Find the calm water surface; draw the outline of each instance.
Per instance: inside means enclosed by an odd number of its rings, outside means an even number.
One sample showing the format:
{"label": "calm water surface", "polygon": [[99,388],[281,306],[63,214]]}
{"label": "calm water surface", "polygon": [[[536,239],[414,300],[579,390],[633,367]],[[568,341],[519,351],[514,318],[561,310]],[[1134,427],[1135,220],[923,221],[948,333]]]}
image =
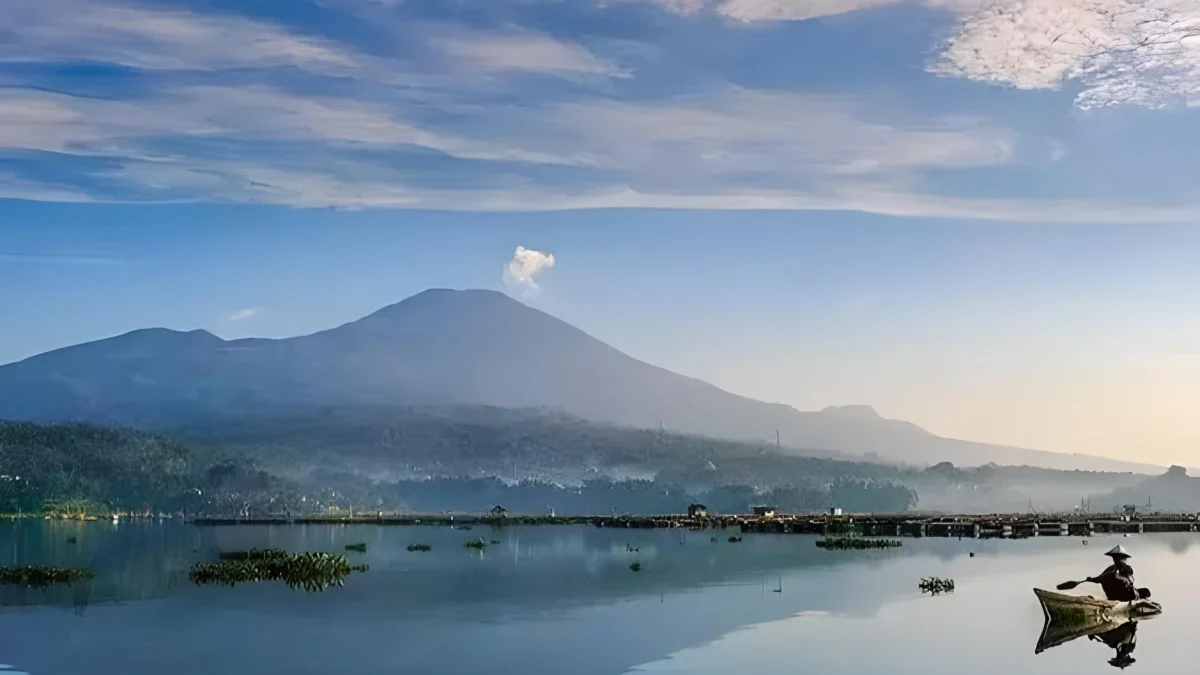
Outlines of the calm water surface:
{"label": "calm water surface", "polygon": [[[860,553],[822,552],[809,536],[748,534],[740,544],[727,543],[727,533],[663,531],[617,531],[583,527],[474,529],[295,526],[203,528],[168,523],[132,524],[23,522],[0,524],[0,564],[59,564],[91,567],[98,577],[86,587],[45,591],[0,588],[0,665],[0,671],[48,675],[380,674],[423,673],[443,675],[680,673],[714,675],[822,673],[1043,674],[1112,672],[1113,649],[1084,638],[1034,656],[1043,618],[1031,589],[1099,573],[1108,560],[1101,555],[1118,539],[1043,538],[1016,542],[908,539],[900,550]],[[1140,626],[1133,670],[1158,675],[1195,674],[1200,654],[1200,585],[1194,580],[1200,557],[1200,534],[1120,538],[1133,552],[1139,585],[1151,587],[1166,612]],[[341,552],[347,543],[367,542],[366,554],[347,554],[372,570],[350,577],[345,587],[311,595],[276,583],[223,588],[195,587],[185,579],[190,565],[224,550],[270,547]],[[955,578],[958,591],[948,596],[921,597],[916,582],[925,575]],[[462,546],[477,536],[501,541],[480,554]],[[434,546],[428,554],[405,551],[414,542]]]}

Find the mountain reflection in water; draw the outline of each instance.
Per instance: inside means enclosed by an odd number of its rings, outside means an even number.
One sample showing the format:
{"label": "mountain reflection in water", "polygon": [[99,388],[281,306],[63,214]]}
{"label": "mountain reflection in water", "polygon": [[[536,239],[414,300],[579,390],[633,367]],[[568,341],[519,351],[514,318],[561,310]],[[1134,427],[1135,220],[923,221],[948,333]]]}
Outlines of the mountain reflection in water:
{"label": "mountain reflection in water", "polygon": [[[811,672],[863,675],[885,672],[958,675],[962,672],[1047,675],[1077,670],[1079,660],[1098,655],[1076,643],[1035,656],[1027,648],[1042,627],[1042,614],[1029,588],[1094,566],[1096,551],[1069,538],[999,541],[918,539],[889,551],[824,551],[805,535],[746,535],[742,543],[713,542],[708,532],[606,530],[587,527],[476,528],[470,533],[432,527],[308,526],[199,528],[169,523],[71,526],[31,523],[0,523],[0,564],[57,564],[91,568],[96,577],[91,584],[40,591],[0,588],[0,659],[34,675],[110,675],[286,672],[301,675],[330,673],[476,675],[496,673],[602,675],[647,672],[717,675],[752,670],[758,675]],[[214,559],[219,551],[279,548],[291,551],[344,551],[347,543],[366,543],[366,551],[347,556],[371,569],[348,579],[345,587],[310,595],[277,582],[200,588],[186,580],[193,562]],[[1200,597],[1189,577],[1193,550],[1181,553],[1171,537],[1137,537],[1138,571],[1172,607],[1143,638],[1138,666],[1158,675],[1194,674],[1161,641],[1191,631]],[[956,593],[922,598],[916,581],[929,575],[955,579]],[[477,535],[500,542],[479,553],[463,546]],[[1122,646],[1119,632],[1096,639]],[[416,543],[431,546],[425,553],[407,550]]]}

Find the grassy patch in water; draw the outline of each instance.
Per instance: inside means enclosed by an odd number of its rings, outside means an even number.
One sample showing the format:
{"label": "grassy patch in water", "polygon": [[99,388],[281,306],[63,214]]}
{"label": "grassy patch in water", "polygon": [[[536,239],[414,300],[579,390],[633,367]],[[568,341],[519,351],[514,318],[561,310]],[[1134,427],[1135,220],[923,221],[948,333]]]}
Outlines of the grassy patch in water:
{"label": "grassy patch in water", "polygon": [[341,587],[351,572],[368,570],[366,565],[351,566],[345,556],[326,553],[290,553],[280,550],[269,549],[244,552],[222,553],[220,563],[197,563],[190,571],[189,578],[198,585],[222,585],[235,586],[239,583],[247,583],[282,580],[294,589],[300,588],[312,592],[322,591],[332,586]]}
{"label": "grassy patch in water", "polygon": [[42,588],[60,584],[70,585],[80,582],[90,581],[95,577],[90,570],[48,566],[30,566],[8,567],[0,566],[0,585],[9,585]]}
{"label": "grassy patch in water", "polygon": [[637,562],[635,562],[630,565],[630,569],[635,572],[641,571],[642,567],[641,563]]}
{"label": "grassy patch in water", "polygon": [[349,544],[345,546],[345,550],[350,551],[361,552],[365,553],[368,546],[364,543],[358,543],[356,544]]}
{"label": "grassy patch in water", "polygon": [[485,549],[488,544],[483,538],[479,538],[474,540],[470,541],[465,544],[466,547],[474,549],[481,550]]}
{"label": "grassy patch in water", "polygon": [[430,545],[422,544],[412,544],[407,546],[407,551],[412,552],[427,552],[432,550],[432,547]]}
{"label": "grassy patch in water", "polygon": [[878,539],[855,537],[842,537],[827,537],[816,542],[816,546],[829,550],[863,550],[895,548],[904,545],[900,540],[890,539]]}

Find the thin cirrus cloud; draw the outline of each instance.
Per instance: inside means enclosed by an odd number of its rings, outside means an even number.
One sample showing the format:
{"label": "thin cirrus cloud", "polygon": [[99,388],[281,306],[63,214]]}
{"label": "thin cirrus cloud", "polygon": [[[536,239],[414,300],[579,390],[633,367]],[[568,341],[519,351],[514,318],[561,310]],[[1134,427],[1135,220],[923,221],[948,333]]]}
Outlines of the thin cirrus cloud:
{"label": "thin cirrus cloud", "polygon": [[152,9],[146,6],[118,4],[100,0],[5,0],[0,6],[0,62],[73,61],[94,61],[151,70],[212,70],[243,67],[298,66],[317,70],[341,72],[357,65],[353,51],[331,41],[311,36],[301,36],[275,25],[233,15],[205,15],[181,9]]}
{"label": "thin cirrus cloud", "polygon": [[611,64],[603,62],[583,46],[563,42],[546,36],[522,34],[494,35],[446,35],[433,42],[436,48],[460,66],[471,70],[487,72],[549,72],[600,75],[622,75],[621,71]]}
{"label": "thin cirrus cloud", "polygon": [[[1196,217],[1190,203],[1158,203],[1105,193],[1103,200],[1041,187],[1028,193],[992,177],[1061,166],[1064,172],[1095,170],[1071,165],[1073,146],[992,105],[946,104],[934,94],[918,101],[835,76],[836,86],[807,89],[803,79],[767,81],[792,67],[776,41],[770,52],[746,37],[762,23],[784,31],[828,15],[870,12],[900,0],[578,0],[530,21],[548,3],[497,0],[485,21],[450,9],[437,17],[435,1],[415,14],[411,3],[364,0],[324,0],[316,5],[360,27],[334,35],[325,24],[287,14],[244,16],[187,0],[140,4],[127,0],[11,0],[0,7],[0,197],[53,201],[209,201],[313,207],[520,211],[576,208],[851,209],[876,213],[1011,220],[1172,222]],[[1200,59],[1193,63],[1198,0],[924,0],[958,22],[951,38],[935,50],[927,70],[946,79],[971,80],[1025,90],[1056,90],[1071,80],[1080,84],[1079,108],[1190,104],[1200,87]],[[645,5],[663,12],[647,30],[734,38],[748,53],[730,61],[720,49],[700,61],[670,40],[643,50],[617,25],[646,15]],[[81,62],[121,67],[122,77],[82,79],[62,67]],[[629,13],[611,23],[550,19],[583,11]],[[736,69],[738,63],[784,63],[761,82]],[[836,72],[843,55],[835,44],[826,66]],[[944,81],[916,70],[931,88]]]}
{"label": "thin cirrus cloud", "polygon": [[64,265],[109,266],[116,266],[123,265],[125,261],[120,258],[96,255],[66,254],[32,254],[0,253],[0,263],[14,263]]}

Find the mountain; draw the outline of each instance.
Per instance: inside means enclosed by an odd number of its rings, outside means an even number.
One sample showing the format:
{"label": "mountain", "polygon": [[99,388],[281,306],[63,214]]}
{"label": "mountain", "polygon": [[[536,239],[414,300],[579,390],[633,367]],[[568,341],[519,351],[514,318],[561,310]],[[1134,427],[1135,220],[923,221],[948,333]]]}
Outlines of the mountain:
{"label": "mountain", "polygon": [[777,433],[783,446],[873,455],[885,461],[923,465],[946,461],[965,467],[989,463],[1089,470],[1159,472],[1160,468],[1079,455],[1066,455],[940,438],[908,422],[885,419],[866,406],[850,406],[809,412],[739,396],[630,357],[566,323],[495,291],[429,290],[340,327],[297,338],[224,340],[205,331],[181,332],[155,328],[66,348],[0,367],[0,418],[48,421],[69,420],[163,428],[219,422],[254,411],[285,410],[308,406],[402,405],[479,405],[518,408],[552,407],[588,419],[644,428],[663,428],[716,437],[761,440]]}

